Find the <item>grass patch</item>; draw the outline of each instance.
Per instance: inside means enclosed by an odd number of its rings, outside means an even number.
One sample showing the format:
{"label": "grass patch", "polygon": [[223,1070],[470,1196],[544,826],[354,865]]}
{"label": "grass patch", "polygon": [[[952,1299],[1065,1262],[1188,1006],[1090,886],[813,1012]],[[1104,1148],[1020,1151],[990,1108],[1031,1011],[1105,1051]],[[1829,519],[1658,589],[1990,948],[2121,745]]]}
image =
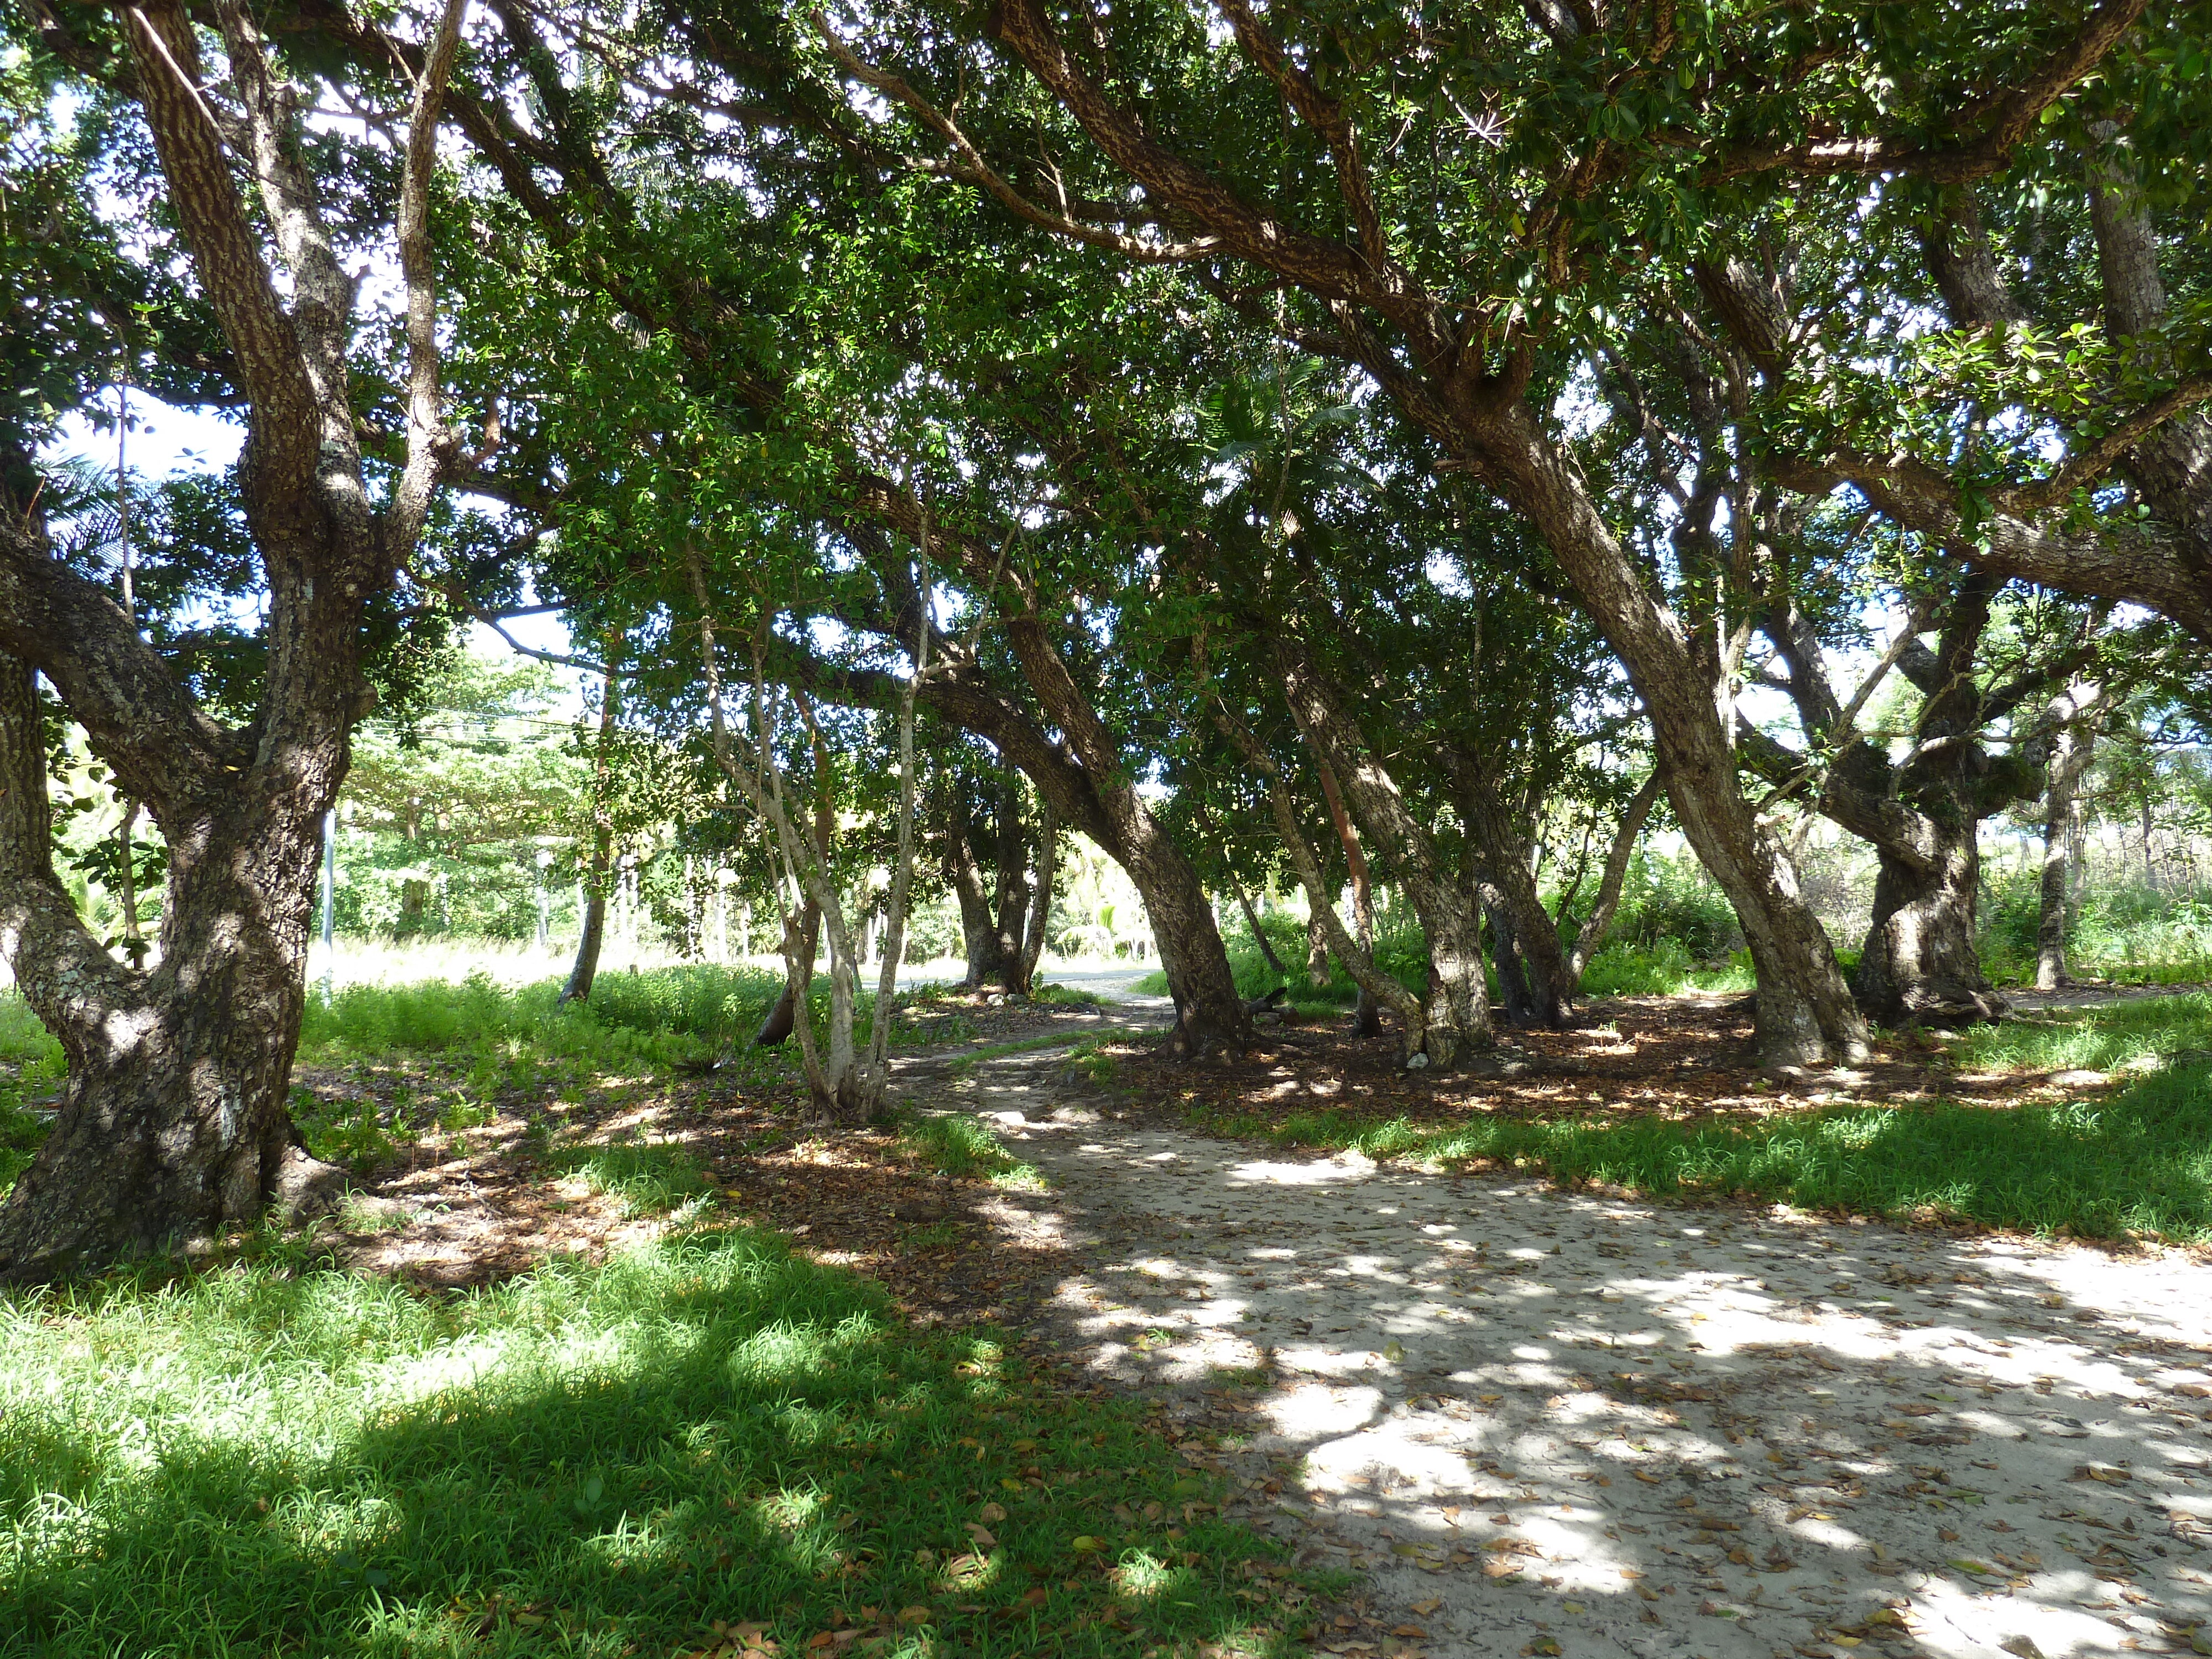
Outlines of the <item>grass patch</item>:
{"label": "grass patch", "polygon": [[1114,1036],[1101,1034],[1082,1038],[1071,1046],[1065,1065],[1092,1085],[1103,1087],[1115,1084],[1119,1073],[1119,1060],[1109,1049],[1115,1042],[1126,1043],[1131,1040],[1126,1034]]}
{"label": "grass patch", "polygon": [[908,1158],[956,1178],[984,1177],[997,1184],[1028,1190],[1042,1190],[1048,1183],[1039,1170],[1016,1158],[975,1118],[957,1111],[940,1114],[907,1113],[901,1117],[899,1127],[901,1150]]}
{"label": "grass patch", "polygon": [[667,1145],[620,1142],[608,1145],[585,1145],[565,1149],[556,1158],[556,1166],[583,1179],[592,1192],[617,1199],[626,1218],[666,1214],[708,1194],[712,1183],[694,1157],[679,1147]]}
{"label": "grass patch", "polygon": [[2212,1054],[2212,994],[2197,993],[2143,998],[2085,1008],[2053,1010],[1970,1030],[1949,1044],[1949,1052],[1963,1065],[1988,1069],[2115,1069],[2197,1052]]}
{"label": "grass patch", "polygon": [[1500,1166],[1545,1175],[1563,1183],[1603,1182],[1662,1198],[1741,1198],[1786,1201],[1805,1209],[1911,1218],[1950,1218],[1989,1227],[2105,1239],[2136,1236],[2175,1243],[2212,1242],[2212,1066],[2198,1060],[2146,1076],[2109,1100],[1991,1108],[1944,1103],[1922,1107],[1832,1107],[1776,1116],[1708,1119],[1693,1124],[1619,1114],[1538,1120],[1481,1117],[1449,1124],[1322,1111],[1273,1121],[1247,1114],[1206,1113],[1205,1128],[1295,1146],[1359,1150],[1372,1157]]}
{"label": "grass patch", "polygon": [[1047,982],[1036,985],[1031,994],[1031,1000],[1046,1006],[1074,1008],[1102,1008],[1114,1006],[1109,1000],[1092,991],[1054,982]]}
{"label": "grass patch", "polygon": [[597,1659],[714,1646],[717,1631],[755,1623],[787,1654],[840,1626],[884,1635],[880,1654],[1137,1656],[1231,1642],[1257,1654],[1286,1651],[1295,1601],[1266,1544],[1206,1510],[1219,1494],[1118,1401],[1086,1399],[1028,1376],[991,1335],[919,1333],[894,1322],[878,1289],[747,1230],[708,1230],[664,1239],[594,1266],[556,1264],[489,1291],[433,1297],[290,1261],[240,1264],[170,1278],[151,1269],[64,1292],[0,1298],[0,1619],[15,1646],[46,1655],[580,1656]]}

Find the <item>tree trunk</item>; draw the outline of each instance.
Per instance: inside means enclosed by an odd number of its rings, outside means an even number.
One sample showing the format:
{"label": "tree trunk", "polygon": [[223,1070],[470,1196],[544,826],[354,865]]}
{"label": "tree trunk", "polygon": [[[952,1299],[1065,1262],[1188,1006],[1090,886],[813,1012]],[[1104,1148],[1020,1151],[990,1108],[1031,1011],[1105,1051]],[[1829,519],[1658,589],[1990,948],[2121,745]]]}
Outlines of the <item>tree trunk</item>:
{"label": "tree trunk", "polygon": [[[1461,749],[1448,756],[1464,822],[1482,848],[1486,880],[1486,907],[1490,909],[1497,966],[1509,1012],[1516,1023],[1564,1028],[1572,1020],[1572,984],[1554,921],[1542,902],[1518,827],[1509,818],[1480,757]],[[1510,926],[1499,928],[1501,915]]]}
{"label": "tree trunk", "polygon": [[962,985],[967,989],[977,989],[1001,973],[1000,937],[980,866],[975,858],[965,822],[956,820],[950,832],[949,875],[960,911],[966,967]]}
{"label": "tree trunk", "polygon": [[343,1176],[308,1155],[288,1114],[291,1067],[300,1029],[322,815],[343,765],[343,749],[301,779],[302,791],[279,811],[234,793],[161,822],[172,855],[157,969],[142,974],[114,963],[83,928],[52,867],[41,724],[33,672],[18,659],[0,656],[0,931],[22,994],[63,1046],[69,1067],[56,1125],[0,1211],[0,1279],[44,1280],[69,1275],[118,1256],[167,1248],[256,1221],[266,1210],[293,1216],[335,1194]]}
{"label": "tree trunk", "polygon": [[1049,925],[1050,909],[1054,890],[1059,829],[1057,816],[1048,798],[1042,798],[1037,861],[1031,889],[1031,901],[1020,969],[1018,994],[1027,995],[1033,989]]}
{"label": "tree trunk", "polygon": [[996,972],[1007,993],[1020,995],[1027,991],[1021,975],[1026,954],[1024,931],[1028,909],[1027,863],[1021,825],[1021,791],[1016,780],[1008,776],[1002,783],[999,799],[995,842]]}
{"label": "tree trunk", "polygon": [[[1316,773],[1334,830],[1346,857],[1353,908],[1352,939],[1362,956],[1371,963],[1374,945],[1374,912],[1370,873],[1359,839],[1345,805],[1336,776],[1325,755],[1315,754]],[[1355,1035],[1361,1037],[1379,1036],[1382,1030],[1377,1000],[1365,980],[1353,975],[1358,988],[1352,1017]],[[1351,959],[1340,951],[1340,958],[1351,972]]]}
{"label": "tree trunk", "polygon": [[2102,694],[2082,695],[2074,687],[2052,703],[2056,728],[2047,769],[2044,857],[2040,877],[2036,986],[2039,990],[2053,991],[2073,982],[2064,957],[2071,893],[2069,850],[2078,818],[2077,789],[2094,752],[2094,732],[2081,716],[2093,703],[2101,704]]}
{"label": "tree trunk", "polygon": [[1305,968],[1309,987],[1317,989],[1325,988],[1329,981],[1328,929],[1320,915],[1310,909],[1307,927],[1308,947]]}
{"label": "tree trunk", "polygon": [[1543,1004],[1534,994],[1525,969],[1525,957],[1518,946],[1516,921],[1501,888],[1486,874],[1478,878],[1477,889],[1491,933],[1492,962],[1498,982],[1500,1000],[1509,1018],[1517,1024],[1532,1025],[1543,1021]]}
{"label": "tree trunk", "polygon": [[1910,861],[1881,848],[1872,922],[1853,987],[1869,1016],[1888,1024],[1950,1024],[1996,1020],[2007,1006],[1985,977],[1978,958],[1976,935],[1979,872],[1975,821],[1968,821],[1961,833],[1945,837],[1926,859]]}
{"label": "tree trunk", "polygon": [[1579,928],[1568,962],[1569,972],[1577,989],[1592,957],[1601,949],[1619,905],[1627,869],[1661,787],[1661,775],[1656,769],[1632,799],[1609,852],[1596,898]]}
{"label": "tree trunk", "polygon": [[1495,1043],[1480,942],[1480,925],[1473,907],[1446,876],[1431,837],[1408,808],[1394,779],[1372,752],[1338,689],[1312,660],[1302,641],[1279,630],[1271,641],[1293,714],[1308,743],[1334,766],[1347,803],[1364,827],[1382,846],[1424,927],[1431,963],[1425,1058],[1431,1066],[1449,1066],[1466,1050],[1482,1051]]}
{"label": "tree trunk", "polygon": [[609,878],[612,861],[612,741],[618,717],[618,683],[614,663],[619,636],[611,632],[607,639],[608,661],[603,684],[602,703],[593,765],[592,848],[586,885],[586,896],[578,947],[572,969],[558,1000],[562,1004],[587,1000],[594,983],[605,939]]}
{"label": "tree trunk", "polygon": [[1287,970],[1268,939],[1260,916],[1242,884],[1231,882],[1232,890],[1262,954],[1273,971],[1279,976],[1287,976]]}
{"label": "tree trunk", "polygon": [[[1146,905],[1177,1012],[1177,1024],[1170,1049],[1193,1058],[1219,1051],[1242,1054],[1250,1045],[1252,1027],[1237,991],[1210,903],[1193,866],[1155,818],[1138,791],[1115,738],[1073,680],[1033,610],[1007,617],[1007,637],[1044,711],[1065,734],[1081,765],[1107,848],[1128,872]],[[1032,774],[1042,786],[1064,787],[1066,769],[1046,764]],[[1084,805],[1081,796],[1071,792],[1060,810]]]}

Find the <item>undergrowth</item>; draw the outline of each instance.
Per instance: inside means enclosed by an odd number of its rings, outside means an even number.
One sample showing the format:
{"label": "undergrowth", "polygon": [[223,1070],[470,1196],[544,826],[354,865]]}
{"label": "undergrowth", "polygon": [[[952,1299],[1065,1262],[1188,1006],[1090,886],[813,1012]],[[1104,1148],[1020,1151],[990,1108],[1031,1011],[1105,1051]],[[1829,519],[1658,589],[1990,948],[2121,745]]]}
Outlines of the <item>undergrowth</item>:
{"label": "undergrowth", "polygon": [[1263,1543],[1206,1507],[1219,1494],[1122,1405],[1043,1385],[987,1333],[931,1334],[899,1325],[878,1288],[745,1229],[703,1228],[590,1264],[559,1262],[491,1290],[434,1297],[280,1254],[180,1275],[152,1267],[67,1291],[0,1297],[0,1628],[9,1648],[67,1659],[92,1655],[617,1656],[700,1649],[746,1623],[790,1654],[838,1627],[866,1631],[861,1651],[903,1656],[1192,1652],[1206,1642],[1280,1653],[1297,1598]]}

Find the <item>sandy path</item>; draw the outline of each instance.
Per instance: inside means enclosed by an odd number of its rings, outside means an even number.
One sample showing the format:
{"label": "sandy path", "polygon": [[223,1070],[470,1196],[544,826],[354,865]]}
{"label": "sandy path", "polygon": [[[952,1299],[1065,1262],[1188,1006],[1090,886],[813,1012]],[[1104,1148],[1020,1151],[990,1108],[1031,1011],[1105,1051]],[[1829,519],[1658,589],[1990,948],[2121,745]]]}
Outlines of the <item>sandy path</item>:
{"label": "sandy path", "polygon": [[[1364,1570],[1375,1619],[1324,1636],[1325,1650],[1466,1656],[1966,1656],[2212,1650],[2212,1270],[2177,1255],[2117,1261],[2101,1253],[1712,1209],[1658,1208],[1339,1157],[1304,1162],[1115,1119],[1080,1105],[1052,1053],[979,1063],[939,1098],[981,1114],[1055,1185],[995,1206],[1006,1229],[1073,1243],[1091,1268],[1061,1285],[1056,1311],[1083,1364],[1160,1389],[1173,1417],[1242,1431],[1223,1467],[1243,1486],[1248,1510],[1312,1561]],[[1267,1366],[1273,1384],[1241,1413],[1219,1397],[1220,1370]]]}

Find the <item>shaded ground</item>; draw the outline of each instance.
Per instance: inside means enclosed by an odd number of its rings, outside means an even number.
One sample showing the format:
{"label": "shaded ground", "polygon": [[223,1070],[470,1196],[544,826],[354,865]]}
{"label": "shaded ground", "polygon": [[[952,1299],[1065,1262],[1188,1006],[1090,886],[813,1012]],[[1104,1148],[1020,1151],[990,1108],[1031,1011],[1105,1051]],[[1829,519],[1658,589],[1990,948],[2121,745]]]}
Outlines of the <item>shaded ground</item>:
{"label": "shaded ground", "polygon": [[[2136,1257],[1745,1212],[1664,1209],[1342,1158],[1276,1158],[1115,1113],[1110,1097],[1079,1104],[1048,1056],[987,1061],[953,1085],[956,1097],[1054,1178],[1053,1192],[1004,1196],[992,1208],[1006,1237],[1077,1253],[1088,1263],[1054,1297],[1060,1340],[1091,1375],[1160,1390],[1193,1426],[1229,1431],[1224,1466],[1305,1561],[1364,1570],[1373,1600],[1344,1608],[1323,1646],[1342,1653],[1808,1656],[2203,1651],[2212,1612],[2212,1275],[2182,1255]],[[1655,1091],[1674,1085],[1662,1047],[1649,1075]]]}
{"label": "shaded ground", "polygon": [[1189,1105],[1283,1111],[1323,1106],[1405,1115],[1415,1122],[1446,1121],[1476,1110],[1490,1116],[1559,1117],[1589,1107],[1692,1122],[1721,1111],[1737,1118],[1822,1104],[1915,1103],[1939,1098],[1993,1105],[2073,1097],[2100,1090],[2112,1079],[2065,1068],[1979,1070],[1959,1066],[1939,1037],[1915,1032],[1877,1042],[1873,1058],[1863,1067],[1782,1076],[1761,1069],[1753,1046],[1753,1006],[1748,996],[1621,997],[1595,1004],[1577,1030],[1511,1031],[1498,1075],[1404,1071],[1394,1034],[1359,1040],[1343,1022],[1285,1021],[1265,1027],[1254,1066],[1201,1071],[1177,1066],[1133,1042],[1120,1052],[1136,1094]]}
{"label": "shaded ground", "polygon": [[[1629,1000],[1606,1006],[1593,1030],[1529,1036],[1498,1079],[1406,1078],[1388,1040],[1361,1046],[1325,1027],[1280,1026],[1251,1067],[1159,1069],[1126,1027],[1160,1009],[960,1008],[985,1040],[897,1063],[902,1095],[977,1118],[1054,1183],[1037,1192],[938,1175],[909,1135],[795,1131],[791,1093],[703,1079],[614,1080],[577,1102],[501,1101],[491,1121],[388,1163],[344,1248],[361,1266],[441,1284],[481,1283],[561,1252],[592,1252],[664,1224],[592,1188],[576,1149],[605,1145],[671,1148],[743,1212],[793,1235],[808,1253],[882,1278],[917,1322],[1007,1322],[1058,1358],[1071,1389],[1146,1391],[1186,1461],[1234,1481],[1241,1513],[1294,1546],[1300,1563],[1352,1569],[1366,1588],[1329,1613],[1322,1646],[1338,1653],[1896,1659],[2212,1650],[2212,1273],[2179,1253],[2132,1255],[1771,1214],[1736,1204],[1671,1209],[1515,1180],[1270,1152],[1187,1132],[1181,1115],[1214,1098],[1280,1113],[1340,1103],[1417,1115],[1559,1113],[1623,1103],[1669,1119],[1758,1113],[1820,1100],[2095,1098],[2111,1081],[2099,1073],[1963,1071],[1940,1048],[1900,1040],[1859,1073],[1775,1080],[1753,1066],[1747,1009],[1732,999]],[[1046,1043],[1091,1034],[1121,1049],[1119,1088],[1087,1086]]]}

